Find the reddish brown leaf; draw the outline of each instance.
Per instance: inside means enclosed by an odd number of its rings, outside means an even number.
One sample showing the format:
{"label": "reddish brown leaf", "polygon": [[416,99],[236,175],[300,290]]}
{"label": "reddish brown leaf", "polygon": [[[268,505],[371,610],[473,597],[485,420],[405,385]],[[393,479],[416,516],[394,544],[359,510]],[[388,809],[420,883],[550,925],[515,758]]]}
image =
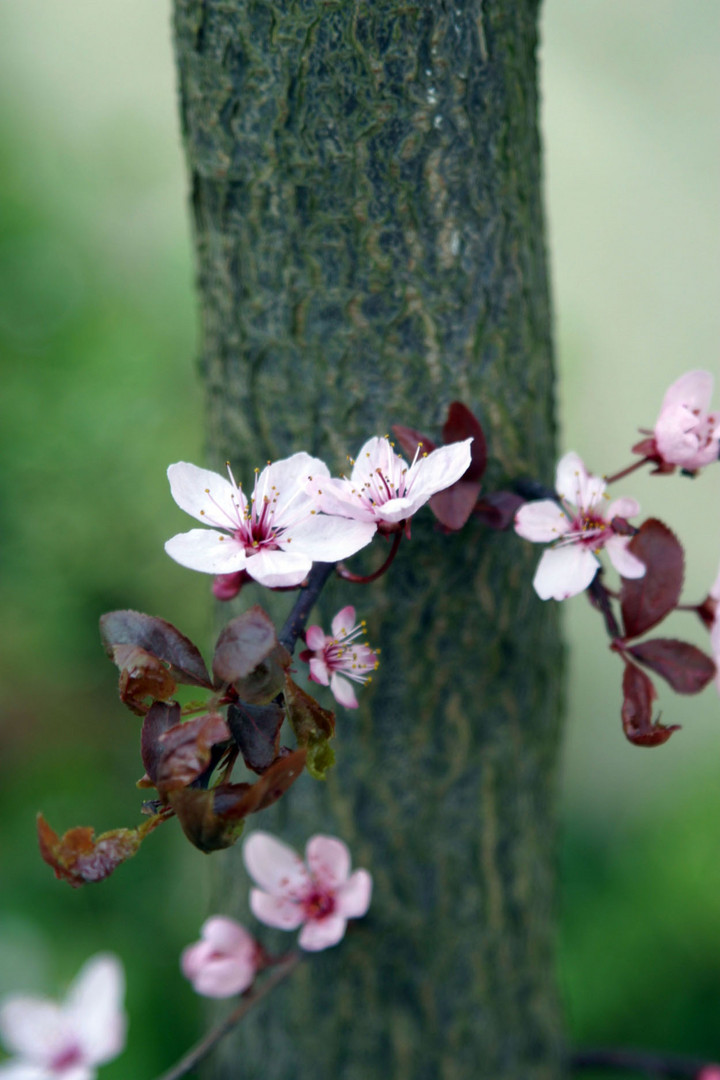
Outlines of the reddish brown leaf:
{"label": "reddish brown leaf", "polygon": [[285,682],[285,689],[284,693],[288,718],[300,746],[305,746],[310,740],[322,736],[329,738],[333,736],[335,731],[335,713],[325,709],[309,694],[301,688],[287,674]]}
{"label": "reddish brown leaf", "polygon": [[175,691],[176,683],[166,666],[159,659],[138,646],[132,645],[117,645],[112,648],[112,658],[120,670],[119,685],[119,694],[122,701],[137,715],[145,715],[148,709],[147,697],[157,700],[165,700],[171,697]]}
{"label": "reddish brown leaf", "polygon": [[66,881],[73,887],[100,881],[109,876],[120,863],[135,855],[143,839],[165,819],[165,815],[156,815],[135,829],[122,828],[103,833],[96,838],[92,827],[75,827],[59,837],[43,818],[42,814],[37,814],[38,840],[42,857],[53,869],[57,878]]}
{"label": "reddish brown leaf", "polygon": [[[144,719],[141,735],[141,758],[149,779],[154,787],[157,777],[157,766],[161,753],[161,736],[168,730],[181,722],[181,708],[177,702],[154,702]],[[142,786],[149,786],[143,783]]]}
{"label": "reddish brown leaf", "polygon": [[169,800],[188,839],[203,852],[225,849],[235,843],[242,831],[245,817],[270,805],[283,795],[302,773],[306,757],[305,750],[299,750],[278,759],[255,784],[222,784],[209,790],[187,788],[169,793]]}
{"label": "reddish brown leaf", "polygon": [[230,621],[220,634],[213,659],[213,671],[219,684],[233,684],[242,699],[253,704],[263,704],[269,702],[282,690],[285,670],[290,665],[291,657],[285,648],[278,644],[274,624],[260,606],[256,605],[246,612]]}
{"label": "reddish brown leaf", "polygon": [[224,718],[218,714],[212,713],[174,725],[158,737],[158,756],[155,767],[156,786],[161,795],[186,787],[202,774],[210,763],[213,747],[230,739],[230,731]]}
{"label": "reddish brown leaf", "polygon": [[268,769],[278,755],[280,730],[285,716],[284,710],[276,704],[272,703],[265,705],[251,705],[244,702],[229,705],[228,714],[228,722],[232,736],[239,748],[247,767],[254,772],[262,774]]}
{"label": "reddish brown leaf", "polygon": [[460,530],[470,517],[477,503],[481,487],[480,482],[467,482],[463,480],[459,480],[448,488],[432,496],[429,501],[430,508],[440,523],[448,530],[455,531]]}
{"label": "reddish brown leaf", "polygon": [[417,430],[403,425],[393,425],[392,430],[399,443],[402,450],[408,460],[412,462],[417,450],[419,444],[422,444],[423,449],[426,453],[430,453],[436,449],[436,444],[430,439]]}
{"label": "reddish brown leaf", "polygon": [[466,406],[459,401],[455,401],[450,404],[446,421],[443,430],[443,439],[445,444],[463,441],[470,437],[474,438],[471,447],[471,463],[461,479],[466,482],[480,482],[484,474],[487,464],[487,450],[485,437],[483,429],[476,417]]}
{"label": "reddish brown leaf", "polygon": [[118,610],[103,615],[100,620],[101,636],[108,655],[113,658],[114,647],[121,645],[135,645],[168,664],[177,682],[211,688],[210,678],[200,652],[194,644],[171,624],[162,619],[131,610]]}
{"label": "reddish brown leaf", "polygon": [[694,694],[700,692],[716,675],[716,666],[710,657],[690,643],[672,639],[653,639],[628,648],[627,652],[666,680],[677,693]]}
{"label": "reddish brown leaf", "polygon": [[628,549],[646,565],[646,573],[642,578],[632,579],[622,578],[620,598],[622,615],[626,638],[638,637],[659,623],[679,602],[684,572],[684,554],[682,546],[670,529],[660,520],[652,518],[644,522],[638,532],[629,542]]}
{"label": "reddish brown leaf", "polygon": [[513,492],[501,490],[484,495],[477,503],[474,510],[475,515],[489,527],[498,530],[503,530],[512,525],[518,509],[524,504],[526,500]]}
{"label": "reddish brown leaf", "polygon": [[635,745],[646,747],[656,746],[666,742],[674,731],[679,730],[679,725],[665,726],[653,721],[653,702],[656,698],[656,691],[648,676],[632,663],[625,661],[625,671],[623,679],[623,692],[624,698],[621,714],[623,729],[628,740]]}

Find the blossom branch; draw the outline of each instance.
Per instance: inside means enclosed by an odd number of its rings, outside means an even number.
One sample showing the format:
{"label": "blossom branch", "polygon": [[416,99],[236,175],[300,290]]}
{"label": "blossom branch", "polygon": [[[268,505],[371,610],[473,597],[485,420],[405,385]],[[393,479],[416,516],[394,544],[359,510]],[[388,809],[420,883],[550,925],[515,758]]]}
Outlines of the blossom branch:
{"label": "blossom branch", "polygon": [[591,603],[603,616],[608,634],[613,640],[622,637],[620,628],[611,606],[609,590],[602,584],[602,570],[594,578],[587,591]]}
{"label": "blossom branch", "polygon": [[607,484],[613,483],[624,478],[642,467],[646,464],[652,463],[652,458],[645,456],[632,463],[624,469],[604,478]]}
{"label": "blossom branch", "polygon": [[346,569],[342,564],[338,564],[337,568],[337,573],[340,578],[347,581],[360,584],[368,584],[376,580],[388,570],[394,559],[398,549],[403,533],[401,529],[394,533],[391,549],[388,555],[380,567],[375,571],[368,575],[358,575]]}
{"label": "blossom branch", "polygon": [[169,1070],[157,1078],[157,1080],[178,1080],[186,1075],[206,1058],[220,1041],[240,1022],[249,1011],[292,973],[303,958],[299,952],[291,952],[279,962],[275,969],[259,986],[248,991],[234,1010],[202,1039]]}
{"label": "blossom branch", "polygon": [[672,1080],[702,1080],[705,1071],[714,1067],[698,1059],[629,1049],[594,1049],[575,1052],[570,1057],[570,1065],[573,1070],[595,1069],[616,1070],[628,1070],[646,1074],[649,1077],[666,1077]]}
{"label": "blossom branch", "polygon": [[293,607],[280,632],[278,639],[281,644],[292,653],[298,638],[304,630],[311,612],[335,567],[334,563],[315,563],[307,578],[307,585],[301,590]]}

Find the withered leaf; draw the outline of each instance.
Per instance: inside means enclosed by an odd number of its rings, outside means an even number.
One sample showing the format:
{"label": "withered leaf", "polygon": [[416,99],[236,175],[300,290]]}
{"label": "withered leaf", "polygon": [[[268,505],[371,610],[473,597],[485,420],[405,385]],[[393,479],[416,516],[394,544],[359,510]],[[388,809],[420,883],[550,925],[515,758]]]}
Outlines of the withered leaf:
{"label": "withered leaf", "polygon": [[218,684],[233,684],[242,700],[255,704],[264,704],[272,700],[282,689],[285,669],[290,665],[291,657],[285,648],[278,643],[275,628],[272,621],[259,605],[255,605],[246,612],[230,621],[223,629],[218,640],[213,661],[213,671]]}
{"label": "withered leaf", "polygon": [[158,754],[155,766],[155,778],[156,786],[161,795],[187,786],[203,773],[210,763],[213,747],[230,739],[230,731],[224,717],[215,713],[210,713],[175,725],[160,735],[158,741]]}
{"label": "withered leaf", "polygon": [[75,827],[59,837],[47,823],[41,814],[37,814],[38,841],[42,858],[52,867],[57,878],[66,881],[74,888],[103,880],[111,874],[120,863],[135,855],[143,839],[165,820],[166,815],[159,813],[135,829],[120,828],[106,832],[96,838],[92,827]]}
{"label": "withered leaf", "polygon": [[122,701],[137,715],[145,715],[148,709],[147,697],[157,700],[166,700],[171,697],[175,691],[176,683],[166,666],[155,656],[138,646],[132,645],[115,645],[112,650],[112,658],[120,670],[119,685],[119,694]]}
{"label": "withered leaf", "polygon": [[135,645],[168,664],[176,682],[212,688],[212,684],[201,654],[195,645],[171,624],[163,619],[132,610],[119,610],[104,614],[100,620],[101,637],[108,655],[114,659],[114,648],[119,645]]}
{"label": "withered leaf", "polygon": [[228,724],[233,737],[241,752],[246,766],[255,773],[262,774],[271,765],[278,755],[280,730],[284,719],[284,710],[275,703],[263,705],[253,705],[243,702],[238,702],[230,705],[228,709]]}
{"label": "withered leaf", "polygon": [[150,780],[154,786],[157,779],[157,765],[160,757],[161,749],[160,739],[163,734],[181,721],[181,708],[177,702],[154,702],[148,711],[144,719],[141,735],[141,756],[143,765]]}
{"label": "withered leaf", "polygon": [[288,720],[295,734],[299,746],[307,748],[307,769],[315,779],[325,779],[327,771],[334,763],[335,759],[333,750],[329,745],[329,741],[335,734],[335,714],[323,708],[315,699],[296,684],[286,675],[285,698]]}
{"label": "withered leaf", "polygon": [[711,658],[692,644],[678,640],[661,638],[649,640],[628,648],[627,652],[666,680],[677,693],[694,694],[700,692],[716,675],[716,666]]}
{"label": "withered leaf", "polygon": [[623,729],[628,740],[635,745],[645,747],[661,745],[668,740],[672,733],[679,729],[679,725],[665,726],[653,721],[653,703],[657,696],[655,689],[649,677],[631,662],[625,661],[625,670],[623,680],[623,692],[624,698],[621,714]]}
{"label": "withered leaf", "polygon": [[637,637],[659,623],[678,604],[684,575],[684,552],[681,544],[671,530],[659,519],[651,518],[643,523],[638,532],[629,542],[628,550],[645,564],[646,572],[643,577],[635,579],[622,578],[620,597],[623,622],[627,639]]}

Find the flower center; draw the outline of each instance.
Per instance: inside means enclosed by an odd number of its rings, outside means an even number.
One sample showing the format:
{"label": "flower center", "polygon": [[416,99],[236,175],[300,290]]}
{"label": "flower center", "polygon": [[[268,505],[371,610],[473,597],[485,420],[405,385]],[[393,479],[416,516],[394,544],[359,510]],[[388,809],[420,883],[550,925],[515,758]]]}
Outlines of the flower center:
{"label": "flower center", "polygon": [[80,1047],[76,1044],[72,1044],[65,1048],[51,1061],[50,1066],[54,1072],[63,1072],[83,1062],[83,1055]]}
{"label": "flower center", "polygon": [[315,921],[320,920],[332,914],[335,909],[335,899],[333,894],[316,888],[303,900],[303,909],[306,919]]}

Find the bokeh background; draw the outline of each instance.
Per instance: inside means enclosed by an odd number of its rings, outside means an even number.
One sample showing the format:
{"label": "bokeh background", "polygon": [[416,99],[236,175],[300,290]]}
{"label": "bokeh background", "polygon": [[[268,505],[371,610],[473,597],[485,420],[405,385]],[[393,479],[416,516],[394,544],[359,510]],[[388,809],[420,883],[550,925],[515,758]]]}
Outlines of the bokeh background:
{"label": "bokeh background", "polygon": [[[108,1079],[149,1078],[169,1065],[202,1029],[202,1007],[177,972],[177,954],[195,936],[207,907],[207,857],[188,848],[172,825],[150,838],[138,857],[101,886],[75,891],[56,881],[37,855],[33,816],[40,807],[57,829],[90,822],[101,830],[137,821],[137,723],[115,702],[115,673],[98,643],[97,618],[103,610],[127,606],[164,614],[202,644],[211,637],[208,580],[169,563],[161,544],[183,522],[171,503],[164,473],[170,460],[202,460],[201,395],[193,366],[197,329],[184,171],[176,113],[168,0],[0,0],[0,364],[0,989],[57,992],[93,951],[112,948],[128,968],[131,1039],[125,1055],[102,1072]],[[638,426],[653,424],[665,387],[686,369],[717,369],[720,335],[720,145],[718,141],[720,5],[693,0],[545,0],[542,53],[548,214],[555,301],[563,449],[576,449],[597,472],[623,467]],[[624,743],[619,727],[619,669],[582,597],[565,605],[570,674],[563,808],[560,972],[573,1037],[578,1043],[637,1044],[720,1057],[720,702],[712,686],[698,699],[663,695],[664,719],[684,726],[665,748],[643,752]],[[692,481],[639,476],[622,487],[680,531],[688,552],[687,599],[700,600],[715,577],[720,551],[720,469]],[[703,630],[679,614],[673,631],[703,644]]]}

